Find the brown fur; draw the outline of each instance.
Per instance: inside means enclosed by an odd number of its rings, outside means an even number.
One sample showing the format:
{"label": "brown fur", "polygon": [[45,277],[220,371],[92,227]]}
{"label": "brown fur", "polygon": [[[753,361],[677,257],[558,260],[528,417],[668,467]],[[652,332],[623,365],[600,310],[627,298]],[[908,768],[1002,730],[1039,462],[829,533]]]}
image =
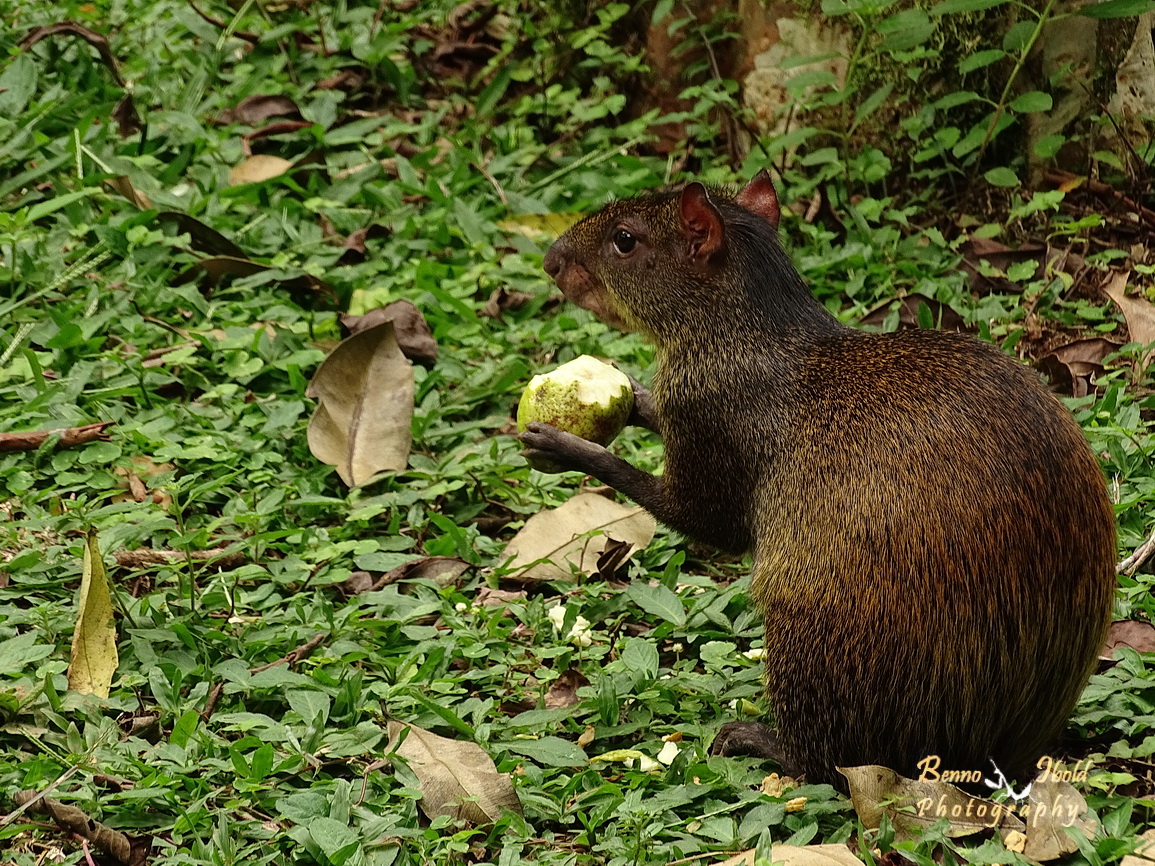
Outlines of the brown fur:
{"label": "brown fur", "polygon": [[[572,465],[617,486],[675,529],[726,548],[754,551],[752,598],[765,617],[767,689],[785,751],[810,780],[842,783],[834,767],[878,763],[911,774],[918,759],[937,753],[944,768],[987,771],[992,758],[1009,778],[1025,778],[1061,730],[1091,670],[1108,625],[1114,589],[1115,527],[1101,472],[1077,424],[1026,368],[972,338],[930,330],[875,336],[843,327],[816,303],[777,244],[769,180],[763,174],[736,198],[759,203],[760,215],[703,188],[615,203],[571,228],[550,251],[545,265],[568,296],[609,320],[639,329],[656,341],[659,362],[653,393],[659,430],[666,442],[666,474],[656,479],[596,447],[558,435],[534,440],[569,454]],[[638,242],[627,256],[614,247],[615,233],[624,229]]]}

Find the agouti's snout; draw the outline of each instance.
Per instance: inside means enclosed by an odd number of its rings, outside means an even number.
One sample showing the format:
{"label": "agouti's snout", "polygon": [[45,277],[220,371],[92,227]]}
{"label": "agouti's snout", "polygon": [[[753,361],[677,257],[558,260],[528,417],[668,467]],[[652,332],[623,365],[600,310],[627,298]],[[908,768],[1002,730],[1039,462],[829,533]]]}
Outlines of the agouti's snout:
{"label": "agouti's snout", "polygon": [[563,244],[559,238],[559,241],[555,242],[546,253],[543,262],[543,268],[548,275],[556,281],[565,264],[565,257]]}

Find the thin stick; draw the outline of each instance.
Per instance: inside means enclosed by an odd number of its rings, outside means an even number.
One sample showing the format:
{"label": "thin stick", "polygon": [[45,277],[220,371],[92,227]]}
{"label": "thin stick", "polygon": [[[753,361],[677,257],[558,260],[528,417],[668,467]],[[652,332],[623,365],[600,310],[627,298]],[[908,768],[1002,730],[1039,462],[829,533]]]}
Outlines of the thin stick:
{"label": "thin stick", "polygon": [[1117,573],[1131,575],[1155,552],[1155,528],[1141,546],[1117,565]]}

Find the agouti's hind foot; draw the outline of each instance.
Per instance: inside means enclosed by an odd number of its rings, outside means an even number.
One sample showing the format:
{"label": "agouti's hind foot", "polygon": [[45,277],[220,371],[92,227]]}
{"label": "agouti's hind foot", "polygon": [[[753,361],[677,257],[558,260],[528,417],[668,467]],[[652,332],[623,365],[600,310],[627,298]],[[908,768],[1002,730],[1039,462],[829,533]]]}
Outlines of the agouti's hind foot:
{"label": "agouti's hind foot", "polygon": [[728,756],[748,756],[774,761],[787,775],[794,775],[791,771],[792,763],[782,748],[777,732],[763,724],[755,722],[731,722],[722,726],[708,750],[711,755]]}

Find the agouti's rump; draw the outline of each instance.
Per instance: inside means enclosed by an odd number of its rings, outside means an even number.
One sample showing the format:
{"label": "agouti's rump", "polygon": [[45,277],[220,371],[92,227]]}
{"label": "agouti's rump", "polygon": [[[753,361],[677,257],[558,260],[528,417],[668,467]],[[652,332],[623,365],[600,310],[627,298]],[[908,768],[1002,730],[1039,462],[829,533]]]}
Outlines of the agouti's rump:
{"label": "agouti's rump", "polygon": [[777,199],[764,173],[732,198],[692,184],[680,192],[615,203],[571,228],[547,254],[546,269],[570,298],[610,321],[645,332],[657,345],[653,424],[666,442],[666,473],[656,478],[589,443],[539,424],[522,437],[531,450],[611,484],[675,529],[724,548],[754,551],[753,600],[765,617],[767,690],[785,753],[810,780],[842,784],[834,767],[876,763],[910,774],[922,758],[936,754],[946,769],[989,771],[992,759],[1009,778],[1025,778],[1059,732],[1088,676],[1107,628],[1114,589],[1115,524],[1101,472],[1076,422],[1025,367],[970,337],[933,331],[867,335],[841,325],[815,301],[776,243]]}

